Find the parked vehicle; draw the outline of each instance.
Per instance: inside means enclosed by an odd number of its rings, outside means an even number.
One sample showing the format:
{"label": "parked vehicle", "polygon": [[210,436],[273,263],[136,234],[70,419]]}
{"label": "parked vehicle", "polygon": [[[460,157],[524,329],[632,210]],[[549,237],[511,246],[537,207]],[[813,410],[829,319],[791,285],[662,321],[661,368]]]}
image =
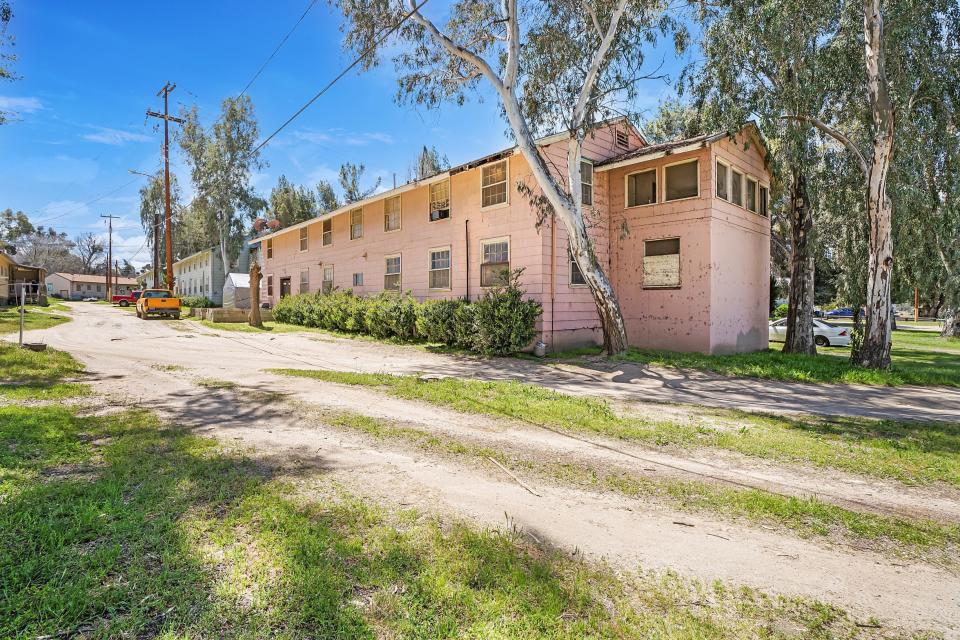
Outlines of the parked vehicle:
{"label": "parked vehicle", "polygon": [[179,320],[181,312],[181,301],[171,290],[163,289],[147,289],[142,292],[136,303],[137,313],[137,318],[146,319],[151,315],[156,315],[172,317]]}
{"label": "parked vehicle", "polygon": [[112,303],[125,308],[131,304],[136,304],[142,292],[138,290],[134,290],[127,294],[123,295],[112,295]]}
{"label": "parked vehicle", "polygon": [[[850,330],[819,319],[813,319],[814,338],[815,344],[820,347],[835,346],[850,346]],[[787,323],[786,319],[770,322],[769,329],[769,341],[774,342],[785,342]]]}
{"label": "parked vehicle", "polygon": [[95,302],[99,301],[99,298],[91,296],[89,296],[82,298],[83,303],[84,302]]}
{"label": "parked vehicle", "polygon": [[836,318],[838,317],[853,318],[853,310],[845,307],[835,309],[831,310],[824,313],[824,317],[832,317]]}

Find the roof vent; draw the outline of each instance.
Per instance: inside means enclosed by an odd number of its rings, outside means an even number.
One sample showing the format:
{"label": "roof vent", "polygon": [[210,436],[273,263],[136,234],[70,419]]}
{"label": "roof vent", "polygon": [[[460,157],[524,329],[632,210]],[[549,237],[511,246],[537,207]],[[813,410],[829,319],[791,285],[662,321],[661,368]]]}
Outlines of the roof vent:
{"label": "roof vent", "polygon": [[617,146],[625,149],[629,149],[629,136],[626,131],[621,129],[617,129],[615,133],[615,141]]}

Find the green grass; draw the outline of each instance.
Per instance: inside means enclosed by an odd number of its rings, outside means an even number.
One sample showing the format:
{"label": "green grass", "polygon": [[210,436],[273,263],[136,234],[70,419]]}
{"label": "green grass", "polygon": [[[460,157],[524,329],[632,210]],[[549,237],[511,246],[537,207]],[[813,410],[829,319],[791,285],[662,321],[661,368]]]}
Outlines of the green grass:
{"label": "green grass", "polygon": [[849,510],[817,499],[785,496],[758,489],[738,489],[703,482],[672,479],[656,479],[619,470],[598,469],[585,464],[533,459],[441,435],[434,434],[403,424],[352,412],[335,412],[323,416],[323,421],[333,426],[358,431],[382,440],[402,441],[425,451],[466,458],[483,463],[492,458],[512,470],[596,490],[613,491],[629,497],[652,498],[684,512],[703,512],[731,519],[743,519],[752,523],[782,527],[804,537],[817,536],[843,542],[866,542],[879,551],[891,550],[899,554],[928,557],[936,561],[957,562],[960,548],[960,525],[947,525],[928,520],[888,517]]}
{"label": "green grass", "polygon": [[[69,321],[70,317],[45,312],[39,307],[32,307],[26,309],[24,316],[24,329],[29,330],[50,328]],[[10,333],[19,331],[19,310],[14,308],[10,308],[0,310],[0,334]]]}
{"label": "green grass", "polygon": [[196,385],[211,389],[233,389],[238,386],[236,382],[225,380],[210,378],[199,378],[194,381]]}
{"label": "green grass", "polygon": [[66,377],[75,377],[83,373],[83,367],[67,353],[51,349],[41,352],[35,352],[21,348],[14,344],[0,342],[0,401],[50,400],[81,396],[89,393],[89,389],[85,384],[61,381]]}
{"label": "green grass", "polygon": [[917,484],[940,482],[960,486],[960,424],[942,423],[914,424],[856,418],[766,416],[732,411],[703,410],[690,421],[658,420],[617,413],[609,403],[597,398],[571,396],[529,384],[449,378],[426,382],[414,376],[293,369],[270,369],[274,373],[342,384],[375,387],[400,398],[422,401],[460,411],[521,420],[539,426],[637,441],[657,446],[712,447],[766,459],[812,465]]}
{"label": "green grass", "polygon": [[536,546],[517,531],[479,531],[461,522],[442,524],[416,511],[389,511],[352,496],[323,475],[311,483],[308,498],[275,474],[274,468],[162,423],[145,410],[129,411],[104,417],[80,417],[61,407],[0,407],[0,598],[0,637],[77,636],[89,637],[344,638],[405,637],[428,638],[770,638],[772,629],[788,629],[789,637],[828,638],[870,634],[841,611],[823,604],[766,595],[746,589],[695,583],[670,575],[622,575],[572,559],[569,555]]}

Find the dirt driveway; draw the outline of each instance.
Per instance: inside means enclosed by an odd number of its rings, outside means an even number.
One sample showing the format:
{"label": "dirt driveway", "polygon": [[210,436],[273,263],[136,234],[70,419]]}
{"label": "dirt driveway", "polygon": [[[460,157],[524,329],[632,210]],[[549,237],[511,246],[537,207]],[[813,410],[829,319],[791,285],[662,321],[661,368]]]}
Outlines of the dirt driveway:
{"label": "dirt driveway", "polygon": [[[334,338],[321,334],[249,334],[213,331],[190,322],[139,321],[133,314],[100,305],[75,305],[74,321],[35,335],[83,360],[98,391],[152,406],[167,418],[228,442],[252,448],[256,456],[282,462],[292,475],[307,478],[318,469],[335,474],[355,490],[390,505],[413,505],[428,511],[467,517],[486,526],[519,526],[534,539],[627,569],[671,570],[708,581],[718,579],[771,592],[814,597],[908,629],[933,629],[949,635],[960,633],[960,579],[952,568],[897,558],[851,546],[842,548],[699,514],[685,513],[616,494],[545,485],[537,487],[536,496],[492,465],[463,464],[325,426],[321,411],[338,409],[402,419],[432,433],[449,434],[543,458],[575,457],[601,464],[649,467],[651,472],[702,475],[796,495],[814,494],[840,504],[869,501],[880,510],[909,515],[916,505],[945,519],[957,517],[957,495],[938,496],[897,486],[827,473],[814,477],[765,465],[693,454],[684,460],[628,444],[576,438],[383,396],[375,390],[275,376],[262,370],[270,367],[324,368],[345,371],[426,372],[469,376],[514,377],[573,393],[589,393],[636,401],[640,399],[783,410],[766,382],[731,381],[648,369],[646,374],[582,372],[511,360],[484,362],[430,353],[421,349]],[[813,394],[812,404],[828,413],[858,410],[849,394],[870,393],[870,410],[890,415],[898,402],[901,417],[954,418],[960,405],[953,396],[910,400],[915,389],[892,397],[860,388],[847,392],[847,404]],[[240,384],[242,390],[197,386],[206,377]],[[786,395],[786,408],[804,406],[799,388]],[[283,395],[281,403],[246,393],[246,389]]]}

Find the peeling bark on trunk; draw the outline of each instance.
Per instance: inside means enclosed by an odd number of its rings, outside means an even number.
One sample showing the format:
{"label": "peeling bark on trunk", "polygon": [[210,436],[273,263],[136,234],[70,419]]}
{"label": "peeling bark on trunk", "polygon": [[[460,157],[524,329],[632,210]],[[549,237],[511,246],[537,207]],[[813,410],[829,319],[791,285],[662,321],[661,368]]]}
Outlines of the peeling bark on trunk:
{"label": "peeling bark on trunk", "polygon": [[950,309],[946,314],[944,326],[940,335],[945,338],[956,338],[960,339],[960,309]]}
{"label": "peeling bark on trunk", "polygon": [[262,328],[263,326],[260,309],[260,295],[261,269],[257,261],[253,261],[250,268],[250,295],[251,307],[249,315],[249,325],[258,328]]}
{"label": "peeling bark on trunk", "polygon": [[792,243],[791,264],[791,275],[788,304],[787,327],[785,341],[782,352],[816,355],[813,327],[815,262],[812,248],[813,214],[809,200],[805,175],[799,167],[792,167],[790,215]]}

